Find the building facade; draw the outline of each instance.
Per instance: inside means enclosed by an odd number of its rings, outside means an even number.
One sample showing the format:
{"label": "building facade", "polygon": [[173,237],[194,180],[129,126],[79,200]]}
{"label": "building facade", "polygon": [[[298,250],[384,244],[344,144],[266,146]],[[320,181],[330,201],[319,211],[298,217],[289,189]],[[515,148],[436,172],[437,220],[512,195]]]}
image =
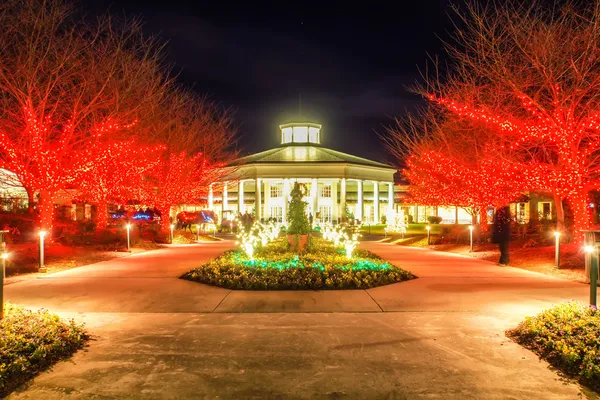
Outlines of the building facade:
{"label": "building facade", "polygon": [[207,201],[209,209],[215,210],[221,218],[248,212],[258,220],[268,220],[285,221],[290,192],[296,182],[300,183],[304,190],[308,213],[317,221],[338,223],[350,219],[371,223],[382,222],[394,212],[394,175],[397,170],[389,165],[329,149],[321,145],[322,125],[309,122],[297,122],[280,125],[280,147],[241,158],[228,168],[222,180],[211,185]]}

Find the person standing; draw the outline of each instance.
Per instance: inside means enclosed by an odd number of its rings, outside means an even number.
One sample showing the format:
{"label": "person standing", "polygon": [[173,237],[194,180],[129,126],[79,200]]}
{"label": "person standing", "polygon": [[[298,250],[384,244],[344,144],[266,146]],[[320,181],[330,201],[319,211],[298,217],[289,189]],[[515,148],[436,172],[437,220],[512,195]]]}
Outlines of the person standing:
{"label": "person standing", "polygon": [[499,264],[502,266],[508,266],[509,262],[509,244],[511,236],[511,215],[509,206],[504,206],[497,209],[493,219],[492,236],[493,241],[498,244],[500,252],[500,257]]}

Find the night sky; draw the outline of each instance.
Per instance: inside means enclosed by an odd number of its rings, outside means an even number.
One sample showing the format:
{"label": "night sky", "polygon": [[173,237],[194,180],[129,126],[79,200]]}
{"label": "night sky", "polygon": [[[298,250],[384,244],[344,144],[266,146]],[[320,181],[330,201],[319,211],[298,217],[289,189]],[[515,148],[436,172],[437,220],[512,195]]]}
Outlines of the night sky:
{"label": "night sky", "polygon": [[442,54],[440,37],[445,38],[451,27],[448,0],[393,1],[342,2],[254,1],[188,1],[82,0],[79,6],[93,14],[109,9],[116,14],[142,17],[148,34],[157,34],[168,42],[168,61],[174,64],[181,82],[210,97],[222,105],[235,108],[235,122],[239,129],[239,146],[244,155],[272,148],[279,144],[278,124],[297,119],[300,94],[302,99],[302,117],[323,124],[322,144],[338,150],[380,161],[393,161],[382,145],[377,134],[393,123],[393,116],[402,116],[420,104],[421,100],[406,89],[419,78],[419,68],[425,67],[429,55]]}

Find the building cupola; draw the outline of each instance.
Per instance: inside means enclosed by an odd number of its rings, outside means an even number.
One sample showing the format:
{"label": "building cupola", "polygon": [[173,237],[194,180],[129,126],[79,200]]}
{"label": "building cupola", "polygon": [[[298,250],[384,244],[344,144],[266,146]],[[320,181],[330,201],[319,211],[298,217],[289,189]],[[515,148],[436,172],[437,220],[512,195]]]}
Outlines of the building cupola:
{"label": "building cupola", "polygon": [[281,145],[305,145],[309,144],[318,145],[320,144],[320,135],[321,125],[319,124],[307,122],[294,122],[280,125],[281,135]]}

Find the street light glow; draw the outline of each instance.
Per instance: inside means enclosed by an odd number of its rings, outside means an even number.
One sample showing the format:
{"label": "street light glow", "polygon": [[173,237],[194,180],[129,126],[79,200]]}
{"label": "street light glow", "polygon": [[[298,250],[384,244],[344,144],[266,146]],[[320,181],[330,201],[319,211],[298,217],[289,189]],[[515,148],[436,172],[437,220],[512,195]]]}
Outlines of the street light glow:
{"label": "street light glow", "polygon": [[470,231],[473,231],[474,227],[474,226],[471,225],[468,227]]}
{"label": "street light glow", "polygon": [[39,232],[39,236],[42,238],[44,238],[47,233],[46,231],[42,230]]}
{"label": "street light glow", "polygon": [[594,252],[594,246],[590,245],[586,245],[584,248],[584,249],[586,253],[590,253]]}
{"label": "street light glow", "polygon": [[558,238],[561,234],[559,231],[555,231],[554,234],[554,236]]}

